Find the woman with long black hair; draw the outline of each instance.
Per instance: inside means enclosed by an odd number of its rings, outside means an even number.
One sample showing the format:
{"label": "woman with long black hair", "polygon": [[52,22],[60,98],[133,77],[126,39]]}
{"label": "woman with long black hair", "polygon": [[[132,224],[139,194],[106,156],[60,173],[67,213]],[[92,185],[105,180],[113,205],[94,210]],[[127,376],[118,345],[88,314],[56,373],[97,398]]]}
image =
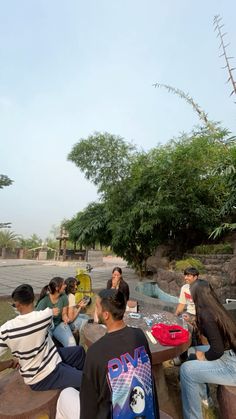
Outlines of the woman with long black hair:
{"label": "woman with long black hair", "polygon": [[192,284],[190,288],[192,297],[196,308],[196,313],[197,325],[201,333],[207,338],[209,345],[206,351],[200,350],[196,350],[196,359],[186,362],[181,366],[180,371],[181,390],[184,419],[202,419],[201,396],[206,394],[206,387],[208,383],[224,385],[236,386],[236,324],[219,300],[210,284],[206,280],[199,279]]}
{"label": "woman with long black hair", "polygon": [[59,308],[59,313],[57,316],[53,316],[53,328],[50,330],[53,337],[55,337],[64,347],[71,346],[75,346],[76,342],[71,330],[68,324],[69,320],[68,313],[68,298],[65,292],[66,285],[64,279],[60,277],[55,277],[50,280],[49,284],[42,288],[39,299],[36,305],[36,311],[43,310],[48,307],[52,308],[56,307]]}
{"label": "woman with long black hair", "polygon": [[129,299],[130,292],[129,290],[129,286],[124,280],[122,274],[122,269],[119,267],[114,267],[112,271],[112,278],[108,280],[107,285],[107,289],[111,289],[110,288],[119,290],[120,291],[124,294],[126,301],[126,303]]}

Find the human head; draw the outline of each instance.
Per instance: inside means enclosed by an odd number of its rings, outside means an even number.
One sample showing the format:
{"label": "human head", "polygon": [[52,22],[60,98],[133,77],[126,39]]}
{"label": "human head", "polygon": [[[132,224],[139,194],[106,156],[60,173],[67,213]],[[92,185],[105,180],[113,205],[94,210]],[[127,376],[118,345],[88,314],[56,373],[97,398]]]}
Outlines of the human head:
{"label": "human head", "polygon": [[62,291],[63,293],[66,287],[65,283],[63,278],[59,277],[53,277],[50,281],[48,285],[48,290],[50,293],[51,294],[55,294],[57,292],[61,293]]}
{"label": "human head", "polygon": [[34,310],[34,306],[33,305],[35,296],[34,295],[33,287],[27,284],[23,284],[19,286],[12,292],[12,298],[14,302],[14,304],[13,305],[17,312],[21,314],[26,314],[24,313],[30,312]]}
{"label": "human head", "polygon": [[115,321],[119,321],[123,319],[126,307],[126,303],[125,298],[123,293],[114,289],[104,289],[100,291],[96,300],[96,308],[99,321],[106,324],[110,317]]}
{"label": "human head", "polygon": [[191,284],[197,280],[199,275],[199,271],[195,268],[193,267],[189,267],[184,270],[184,276],[186,283]]}
{"label": "human head", "polygon": [[11,296],[14,302],[17,303],[17,302],[23,305],[29,305],[33,303],[35,298],[33,289],[31,285],[25,284],[23,284],[19,286],[12,292],[12,296]]}
{"label": "human head", "polygon": [[116,288],[117,287],[118,287],[120,282],[123,278],[122,277],[122,269],[119,267],[114,267],[112,271],[112,287]]}
{"label": "human head", "polygon": [[66,287],[65,291],[67,295],[71,293],[74,294],[75,294],[77,285],[77,281],[76,278],[72,277],[68,277],[65,281]]}

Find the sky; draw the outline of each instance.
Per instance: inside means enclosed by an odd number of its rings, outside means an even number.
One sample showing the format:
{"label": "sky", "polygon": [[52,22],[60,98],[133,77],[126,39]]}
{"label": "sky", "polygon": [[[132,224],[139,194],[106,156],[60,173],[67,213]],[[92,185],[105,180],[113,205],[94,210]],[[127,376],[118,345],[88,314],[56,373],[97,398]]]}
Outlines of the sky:
{"label": "sky", "polygon": [[236,129],[235,100],[230,95],[232,87],[226,84],[228,76],[222,68],[226,63],[219,56],[219,42],[214,31],[213,18],[219,14],[225,27],[229,55],[235,57],[230,63],[236,67],[236,29],[235,22],[236,0],[164,0],[7,0],[0,0],[0,173],[8,176],[15,182],[10,186],[0,190],[0,222],[12,222],[12,230],[16,233],[28,237],[35,233],[44,239],[48,236],[53,225],[59,225],[63,219],[69,219],[98,198],[96,187],[87,181],[81,171],[66,158],[74,144],[96,131],[117,135],[147,151],[185,132],[190,132],[199,122],[198,117],[185,101],[163,89],[154,89],[153,84],[157,82],[170,85],[189,93],[208,114],[210,120],[219,121],[235,135]]}

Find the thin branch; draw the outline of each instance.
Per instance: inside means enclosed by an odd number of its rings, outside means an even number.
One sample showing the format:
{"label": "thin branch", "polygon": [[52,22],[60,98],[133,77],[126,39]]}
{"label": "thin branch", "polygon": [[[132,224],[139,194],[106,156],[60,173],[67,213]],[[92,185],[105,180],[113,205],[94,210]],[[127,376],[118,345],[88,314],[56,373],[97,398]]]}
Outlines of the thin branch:
{"label": "thin branch", "polygon": [[226,64],[225,68],[227,68],[229,76],[227,83],[228,82],[230,81],[233,87],[233,90],[230,95],[231,96],[232,94],[236,94],[236,84],[234,80],[233,74],[234,68],[230,67],[230,65],[229,60],[233,58],[234,57],[228,56],[226,50],[230,43],[226,44],[224,42],[224,37],[225,37],[227,33],[226,32],[222,32],[222,29],[225,25],[221,24],[222,18],[218,15],[216,15],[213,22],[214,26],[214,31],[218,32],[216,36],[220,38],[220,44],[219,49],[222,49],[223,51],[220,57],[224,57]]}

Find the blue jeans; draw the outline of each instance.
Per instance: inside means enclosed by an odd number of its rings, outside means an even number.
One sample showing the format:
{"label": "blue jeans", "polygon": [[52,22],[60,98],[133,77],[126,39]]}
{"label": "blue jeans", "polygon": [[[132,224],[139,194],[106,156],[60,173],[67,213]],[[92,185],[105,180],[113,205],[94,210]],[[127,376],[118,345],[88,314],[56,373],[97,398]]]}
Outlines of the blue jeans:
{"label": "blue jeans", "polygon": [[90,317],[86,314],[79,314],[73,322],[69,323],[69,325],[72,331],[76,330],[77,328],[80,332],[87,321],[88,321]]}
{"label": "blue jeans", "polygon": [[63,346],[64,347],[76,346],[76,342],[69,325],[64,323],[65,322],[61,322],[60,324],[50,330],[51,335],[55,337]]}
{"label": "blue jeans", "polygon": [[206,383],[218,384],[223,385],[236,386],[236,354],[231,350],[229,350],[224,352],[221,358],[213,361],[202,361],[196,360],[188,361],[181,365],[180,372],[181,391],[183,412],[184,419],[202,419],[201,395],[205,393],[206,395]]}

